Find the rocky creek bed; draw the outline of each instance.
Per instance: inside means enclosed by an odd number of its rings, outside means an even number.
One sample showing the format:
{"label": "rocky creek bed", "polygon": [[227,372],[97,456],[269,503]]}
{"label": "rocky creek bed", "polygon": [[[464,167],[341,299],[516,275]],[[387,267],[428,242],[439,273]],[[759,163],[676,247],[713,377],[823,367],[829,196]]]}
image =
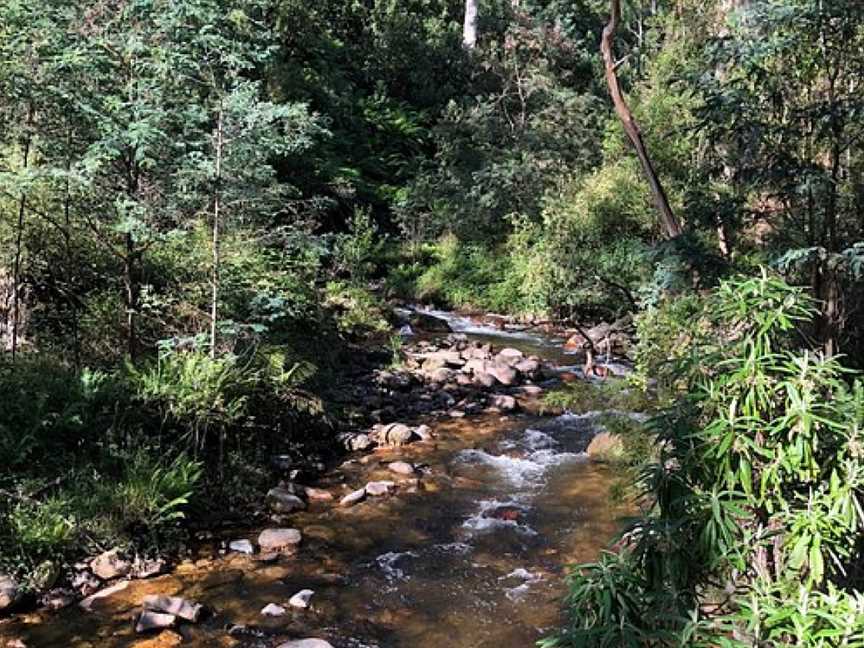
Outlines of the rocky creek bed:
{"label": "rocky creek bed", "polygon": [[430,647],[446,642],[457,648],[529,646],[557,623],[566,565],[592,559],[616,532],[621,511],[609,502],[608,487],[615,477],[610,468],[590,461],[585,450],[602,429],[601,413],[540,415],[538,398],[565,373],[578,377],[559,337],[533,333],[511,333],[451,316],[446,326],[459,332],[405,342],[403,366],[363,373],[345,396],[346,405],[360,405],[364,426],[339,436],[349,454],[344,463],[313,478],[286,467],[286,477],[266,494],[269,519],[259,527],[207,533],[193,556],[163,574],[161,565],[136,564],[111,551],[82,566],[77,591],[60,590],[39,610],[18,614],[0,624],[0,646],[150,647],[179,645],[301,648]]}

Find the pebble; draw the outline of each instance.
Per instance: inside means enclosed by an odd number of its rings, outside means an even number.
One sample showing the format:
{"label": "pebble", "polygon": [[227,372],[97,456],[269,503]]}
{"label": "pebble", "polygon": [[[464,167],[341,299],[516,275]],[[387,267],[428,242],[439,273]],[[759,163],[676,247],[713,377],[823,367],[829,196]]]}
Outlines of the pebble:
{"label": "pebble", "polygon": [[270,603],[264,607],[261,611],[261,615],[275,617],[283,616],[286,612],[286,608],[276,604]]}
{"label": "pebble", "polygon": [[348,506],[352,506],[364,500],[366,496],[366,492],[365,488],[361,488],[352,492],[345,496],[340,500],[340,505],[348,507]]}
{"label": "pebble", "polygon": [[252,543],[247,539],[240,539],[238,540],[234,540],[229,543],[228,547],[230,551],[236,552],[249,555],[254,554],[254,547]]}
{"label": "pebble", "polygon": [[389,464],[388,468],[391,472],[402,475],[413,475],[415,471],[414,467],[410,464],[406,462],[402,461],[396,461]]}

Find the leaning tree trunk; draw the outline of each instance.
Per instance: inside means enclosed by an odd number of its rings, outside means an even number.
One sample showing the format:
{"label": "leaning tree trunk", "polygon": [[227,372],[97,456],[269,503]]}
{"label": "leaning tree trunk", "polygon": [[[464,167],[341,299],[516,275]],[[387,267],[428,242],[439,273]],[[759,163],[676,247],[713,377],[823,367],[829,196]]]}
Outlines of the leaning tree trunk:
{"label": "leaning tree trunk", "polygon": [[664,189],[657,175],[643,141],[641,133],[623,96],[617,75],[617,68],[619,64],[615,61],[613,49],[613,39],[620,21],[621,11],[620,0],[611,0],[611,17],[602,34],[601,51],[605,68],[605,75],[615,110],[629,139],[634,147],[651,190],[652,195],[660,216],[661,224],[668,238],[675,238],[682,233],[681,224],[672,210]]}
{"label": "leaning tree trunk", "polygon": [[478,0],[466,0],[465,5],[465,10],[463,30],[463,45],[466,49],[471,50],[476,46],[477,36]]}

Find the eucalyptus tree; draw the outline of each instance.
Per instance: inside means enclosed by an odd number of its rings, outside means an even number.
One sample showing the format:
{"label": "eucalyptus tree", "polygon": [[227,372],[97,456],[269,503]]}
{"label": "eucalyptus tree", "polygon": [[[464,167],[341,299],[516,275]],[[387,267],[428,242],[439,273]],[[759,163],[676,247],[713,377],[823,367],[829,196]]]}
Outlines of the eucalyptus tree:
{"label": "eucalyptus tree", "polygon": [[713,80],[709,74],[701,78],[705,101],[704,125],[731,172],[728,179],[750,195],[752,210],[762,222],[761,229],[777,254],[784,256],[784,265],[803,270],[822,309],[814,331],[829,353],[838,352],[844,338],[843,323],[856,315],[854,301],[843,294],[860,254],[851,246],[864,235],[859,214],[864,187],[862,180],[860,146],[864,132],[861,80],[864,69],[864,5],[854,0],[771,0],[758,3],[736,3],[738,10],[731,13],[728,35],[712,45],[715,57],[725,74]]}
{"label": "eucalyptus tree", "polygon": [[157,18],[159,32],[173,45],[164,63],[177,82],[172,89],[178,104],[184,103],[184,140],[189,144],[176,169],[177,207],[209,222],[211,251],[209,321],[209,340],[211,356],[217,353],[222,258],[221,241],[225,227],[253,229],[267,225],[277,228],[291,225],[288,204],[294,187],[278,178],[274,163],[282,157],[307,150],[324,131],[318,120],[302,103],[268,101],[262,76],[279,46],[268,18],[276,7],[268,0],[236,0],[228,4],[212,0],[198,0],[181,3],[170,3]]}

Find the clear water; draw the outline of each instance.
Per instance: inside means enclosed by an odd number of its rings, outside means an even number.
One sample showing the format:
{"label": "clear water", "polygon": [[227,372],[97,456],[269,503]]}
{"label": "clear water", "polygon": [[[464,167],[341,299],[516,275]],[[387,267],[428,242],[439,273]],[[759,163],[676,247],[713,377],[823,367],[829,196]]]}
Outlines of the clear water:
{"label": "clear water", "polygon": [[[435,424],[436,442],[376,453],[368,460],[347,465],[320,484],[339,496],[374,479],[395,479],[382,464],[399,458],[424,465],[420,486],[414,490],[404,481],[394,497],[372,499],[348,509],[324,502],[293,518],[292,523],[305,537],[298,556],[267,564],[239,554],[221,555],[217,546],[202,549],[200,559],[160,578],[136,582],[87,613],[74,606],[58,613],[31,613],[0,625],[0,638],[22,637],[28,647],[104,647],[172,645],[168,635],[147,639],[134,635],[133,619],[143,596],[155,592],[179,595],[204,603],[213,612],[202,624],[180,627],[184,646],[274,646],[289,638],[324,637],[338,648],[384,647],[401,648],[522,648],[530,646],[558,623],[566,565],[593,559],[616,533],[622,512],[611,504],[607,492],[615,476],[602,467],[586,461],[583,451],[599,424],[599,413],[551,418],[486,415]],[[469,334],[548,357],[561,353],[558,340],[463,329]],[[285,606],[293,594],[306,587],[315,591],[311,608],[273,619],[259,613],[269,602]],[[246,633],[229,637],[227,626],[246,625]],[[255,528],[224,538],[257,537]]]}

